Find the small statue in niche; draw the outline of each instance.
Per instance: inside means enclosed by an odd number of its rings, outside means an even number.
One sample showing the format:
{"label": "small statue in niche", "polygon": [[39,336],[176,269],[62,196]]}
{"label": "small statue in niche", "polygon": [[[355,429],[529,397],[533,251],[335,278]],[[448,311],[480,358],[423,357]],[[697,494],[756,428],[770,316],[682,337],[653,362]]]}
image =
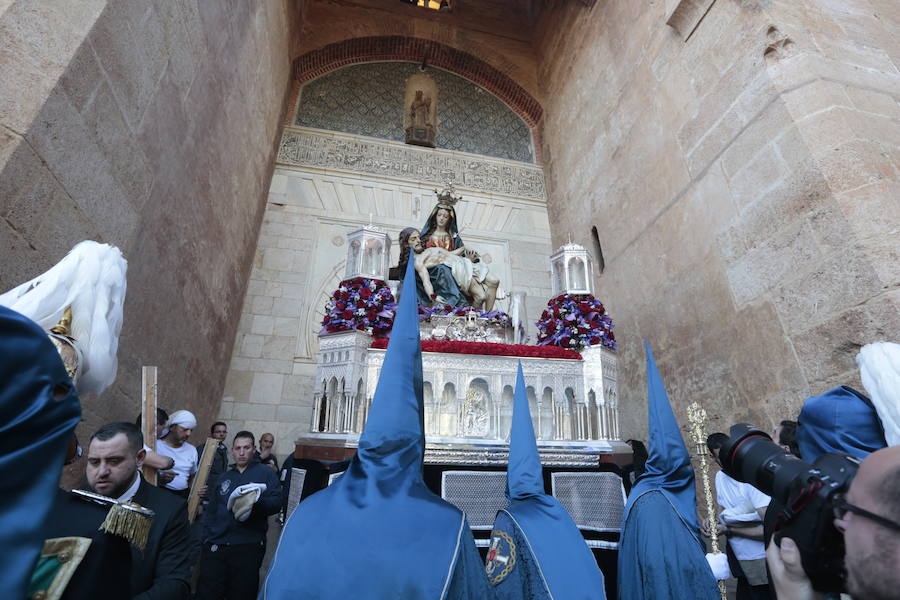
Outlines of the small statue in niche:
{"label": "small statue in niche", "polygon": [[430,122],[431,97],[423,97],[423,90],[417,90],[416,94],[411,106],[411,119],[414,127],[425,127],[432,124]]}
{"label": "small statue in niche", "polygon": [[431,89],[432,94],[427,93],[429,87],[433,88],[433,82],[429,79],[424,90],[415,86],[414,99],[410,102],[406,118],[407,125],[405,130],[406,136],[406,143],[435,148],[436,127],[435,126],[436,104],[432,99],[437,88]]}

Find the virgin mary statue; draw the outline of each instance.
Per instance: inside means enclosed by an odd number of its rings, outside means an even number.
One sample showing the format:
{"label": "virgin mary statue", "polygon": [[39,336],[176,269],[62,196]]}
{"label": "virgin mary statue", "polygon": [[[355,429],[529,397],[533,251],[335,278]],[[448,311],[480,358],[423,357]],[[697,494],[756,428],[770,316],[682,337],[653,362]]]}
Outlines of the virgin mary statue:
{"label": "virgin mary statue", "polygon": [[447,189],[438,194],[438,202],[430,214],[421,232],[422,245],[426,248],[436,247],[452,252],[462,249],[461,255],[466,258],[467,275],[458,275],[454,273],[466,298],[473,307],[488,311],[492,310],[496,297],[499,281],[490,274],[488,265],[481,261],[478,253],[473,250],[466,248],[459,234],[457,219],[454,204],[459,199],[452,196],[452,189]]}

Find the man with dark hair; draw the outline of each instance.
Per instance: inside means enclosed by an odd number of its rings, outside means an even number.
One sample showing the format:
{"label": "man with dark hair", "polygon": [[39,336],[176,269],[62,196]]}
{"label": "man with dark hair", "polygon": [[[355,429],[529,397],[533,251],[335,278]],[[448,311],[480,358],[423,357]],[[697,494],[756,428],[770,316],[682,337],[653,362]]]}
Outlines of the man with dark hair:
{"label": "man with dark hair", "polygon": [[[854,598],[869,600],[892,600],[897,598],[900,587],[900,445],[874,451],[864,459],[846,495],[835,503],[835,526],[843,535],[845,547],[845,565],[847,577],[847,591]],[[777,597],[795,600],[813,600],[821,597],[814,590],[802,567],[798,548],[791,538],[782,538],[781,544],[770,543],[767,552],[768,563]]]}
{"label": "man with dark hair", "polygon": [[[221,421],[216,421],[210,428],[210,437],[219,441],[210,468],[206,484],[207,488],[211,489],[215,488],[218,478],[228,468],[228,455],[225,440],[227,436],[227,424]],[[198,461],[202,462],[204,446],[206,442],[196,445],[198,456]]]}
{"label": "man with dark hair", "polygon": [[189,542],[186,504],[172,495],[149,484],[140,477],[139,470],[145,455],[142,433],[136,425],[124,421],[104,425],[91,436],[87,457],[86,478],[92,491],[115,499],[120,502],[131,501],[153,510],[155,514],[146,546],[142,552],[132,548],[131,592],[133,597],[143,600],[166,599],[185,599],[189,597],[190,565],[188,559]]}
{"label": "man with dark hair", "polygon": [[780,445],[788,452],[800,458],[799,448],[796,439],[796,435],[798,422],[790,420],[782,420],[779,424],[774,427],[773,438],[776,443]]}
{"label": "man with dark hair", "polygon": [[[749,484],[736,481],[721,470],[716,473],[715,484],[718,504],[724,509],[719,518],[723,525],[722,531],[727,537],[727,553],[731,570],[737,581],[737,600],[766,600],[771,598],[766,571],[762,521],[771,499]],[[729,438],[725,433],[712,433],[707,439],[707,447],[717,463],[721,466],[719,451]]]}
{"label": "man with dark hair", "polygon": [[234,464],[221,475],[215,487],[210,487],[207,495],[209,503],[204,514],[204,528],[205,538],[198,568],[197,600],[217,600],[222,598],[251,600],[255,598],[259,584],[259,572],[265,549],[265,540],[268,527],[268,516],[277,513],[281,507],[281,487],[276,473],[268,466],[254,460],[256,454],[255,439],[250,431],[240,431],[235,435],[232,448]]}

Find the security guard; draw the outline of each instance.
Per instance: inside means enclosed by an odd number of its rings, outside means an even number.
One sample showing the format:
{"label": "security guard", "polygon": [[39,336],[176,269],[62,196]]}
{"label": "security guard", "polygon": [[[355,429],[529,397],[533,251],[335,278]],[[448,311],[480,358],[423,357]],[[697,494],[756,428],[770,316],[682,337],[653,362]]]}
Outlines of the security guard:
{"label": "security guard", "polygon": [[196,600],[218,600],[225,597],[250,600],[255,599],[259,583],[259,570],[264,556],[268,517],[281,509],[281,487],[276,473],[268,466],[253,460],[256,451],[254,435],[248,431],[240,431],[234,437],[232,453],[235,463],[220,476],[215,488],[208,490],[209,503],[204,514],[204,530],[206,535],[200,561]]}

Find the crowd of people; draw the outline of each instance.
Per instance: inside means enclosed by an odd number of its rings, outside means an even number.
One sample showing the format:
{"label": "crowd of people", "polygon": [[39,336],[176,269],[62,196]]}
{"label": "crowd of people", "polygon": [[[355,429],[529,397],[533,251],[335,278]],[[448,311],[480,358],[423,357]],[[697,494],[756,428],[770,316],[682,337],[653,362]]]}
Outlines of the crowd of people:
{"label": "crowd of people", "polygon": [[[279,512],[283,503],[282,489],[277,472],[277,461],[271,451],[274,441],[272,433],[263,433],[257,449],[257,437],[250,431],[238,431],[227,446],[227,424],[218,421],[210,427],[210,437],[218,441],[205,485],[199,489],[204,503],[194,524],[189,523],[185,501],[203,456],[205,444],[192,445],[188,442],[197,424],[194,415],[186,410],[175,411],[170,417],[163,409],[157,409],[158,436],[153,449],[148,448],[137,425],[126,422],[109,423],[98,429],[91,437],[85,456],[86,489],[122,502],[133,501],[155,512],[147,546],[141,551],[133,550],[130,591],[120,596],[147,599],[185,599],[191,597],[191,583],[195,582],[197,599],[254,598],[259,584],[259,572],[265,551],[269,517]],[[159,461],[159,487],[147,483],[141,475],[141,467],[154,455],[163,459]]]}
{"label": "crowd of people", "polygon": [[[138,423],[108,422],[91,434],[84,458],[84,488],[67,493],[58,488],[60,466],[79,458],[73,433],[81,412],[73,378],[40,325],[0,305],[0,402],[3,484],[16,493],[0,494],[0,541],[9,551],[1,580],[6,597],[46,597],[52,585],[33,591],[47,571],[67,572],[61,566],[79,554],[78,570],[68,570],[64,597],[166,599],[210,599],[291,598],[604,599],[604,578],[573,521],[558,500],[546,494],[520,366],[516,388],[507,477],[507,507],[497,512],[485,563],[480,559],[464,512],[432,493],[423,482],[424,443],[421,352],[415,298],[410,294],[402,297],[377,388],[356,453],[341,478],[304,500],[287,523],[265,583],[259,581],[270,518],[284,507],[285,491],[271,433],[236,432],[229,442],[227,423],[215,422],[209,431],[216,444],[191,444],[198,419],[189,411],[157,412],[156,440],[145,440]],[[623,477],[629,489],[618,546],[617,588],[619,600],[716,600],[721,594],[717,579],[736,577],[738,599],[814,600],[825,597],[815,589],[805,540],[785,535],[782,527],[811,506],[827,506],[813,525],[836,533],[819,544],[842,558],[846,589],[855,600],[888,600],[900,591],[900,345],[876,343],[863,348],[858,359],[867,395],[845,385],[806,400],[796,421],[781,421],[768,444],[782,457],[794,454],[818,483],[796,498],[767,496],[758,488],[728,476],[733,435],[713,432],[706,441],[709,453],[724,469],[716,475],[717,527],[727,538],[726,555],[706,555],[701,530],[713,530],[713,522],[700,523],[692,461],[647,342],[648,445],[630,439],[635,461]],[[70,544],[64,552],[40,549],[44,540],[69,541],[75,537],[90,539],[90,548]],[[847,468],[835,479],[817,462],[838,452]],[[198,516],[190,522],[186,500],[192,491],[203,500]],[[158,487],[140,475],[144,464],[157,468]],[[205,485],[192,485],[209,464]],[[47,465],[45,469],[25,469],[22,465]],[[404,281],[413,286],[411,266]]]}

